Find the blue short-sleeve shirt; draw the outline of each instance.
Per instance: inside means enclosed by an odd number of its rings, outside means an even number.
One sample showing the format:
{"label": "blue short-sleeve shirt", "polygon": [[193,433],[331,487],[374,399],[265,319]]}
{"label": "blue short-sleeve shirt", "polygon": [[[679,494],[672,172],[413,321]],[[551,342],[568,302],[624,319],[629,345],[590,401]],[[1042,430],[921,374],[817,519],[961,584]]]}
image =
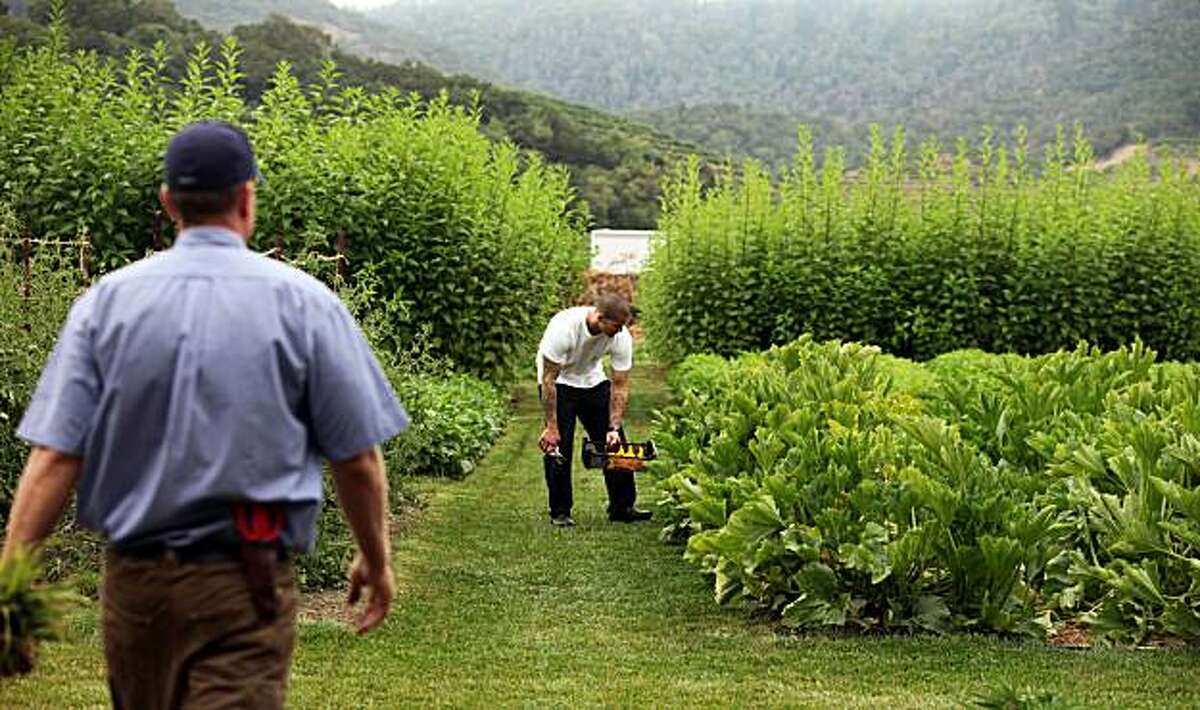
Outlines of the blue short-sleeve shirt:
{"label": "blue short-sleeve shirt", "polygon": [[185,230],[172,248],[108,275],[81,296],[72,308],[17,432],[26,441],[84,458],[77,490],[79,521],[120,547],[156,542],[176,546],[211,540],[236,541],[230,506],[245,501],[283,504],[289,516],[283,539],[291,549],[311,550],[322,496],[321,458],[340,462],[370,449],[406,428],[409,421],[358,326],[342,302],[323,284],[303,272],[250,251],[240,236],[223,228],[203,227]]}

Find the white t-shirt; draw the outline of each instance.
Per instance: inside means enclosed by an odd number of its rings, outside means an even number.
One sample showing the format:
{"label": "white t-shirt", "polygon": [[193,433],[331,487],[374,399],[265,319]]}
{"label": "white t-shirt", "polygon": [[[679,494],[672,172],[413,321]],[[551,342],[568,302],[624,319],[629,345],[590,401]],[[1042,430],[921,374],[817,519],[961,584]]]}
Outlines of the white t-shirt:
{"label": "white t-shirt", "polygon": [[543,379],[543,357],[562,366],[557,382],[577,388],[591,388],[607,380],[602,363],[602,356],[610,351],[613,371],[627,371],[633,367],[633,340],[627,329],[623,329],[611,338],[603,333],[592,335],[587,328],[587,317],[595,308],[588,306],[565,309],[551,319],[542,338],[538,350],[537,363],[538,383]]}

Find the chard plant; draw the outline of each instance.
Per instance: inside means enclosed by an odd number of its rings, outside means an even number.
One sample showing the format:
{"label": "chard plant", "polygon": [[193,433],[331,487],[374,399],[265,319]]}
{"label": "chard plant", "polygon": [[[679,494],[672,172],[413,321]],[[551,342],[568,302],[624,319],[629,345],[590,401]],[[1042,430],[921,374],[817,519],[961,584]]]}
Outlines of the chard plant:
{"label": "chard plant", "polygon": [[687,358],[671,376],[678,402],[660,414],[655,436],[663,456],[649,468],[660,485],[664,540],[685,544],[684,556],[711,577],[717,602],[750,604],[799,629],[838,626],[922,631],[979,630],[1041,637],[1064,625],[1087,626],[1098,641],[1140,643],[1166,637],[1196,641],[1200,612],[1200,516],[1199,374],[1192,365],[1161,364],[1143,343],[1109,352],[1086,346],[1031,359],[963,350],[924,365],[929,376],[907,389],[894,385],[895,360],[887,360],[874,348],[836,342],[818,343],[807,336],[785,346],[728,360],[712,354]]}

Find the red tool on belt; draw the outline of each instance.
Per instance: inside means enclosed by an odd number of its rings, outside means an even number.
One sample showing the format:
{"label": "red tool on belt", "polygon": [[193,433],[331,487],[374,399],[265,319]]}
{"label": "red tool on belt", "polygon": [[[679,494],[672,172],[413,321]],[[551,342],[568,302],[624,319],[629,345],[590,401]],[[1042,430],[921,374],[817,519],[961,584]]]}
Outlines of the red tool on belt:
{"label": "red tool on belt", "polygon": [[245,577],[252,601],[262,621],[271,622],[277,617],[279,609],[279,599],[276,587],[276,569],[281,553],[281,534],[286,522],[286,514],[282,506],[273,504],[251,503],[235,503],[232,510],[236,528],[241,541],[241,555]]}
{"label": "red tool on belt", "polygon": [[255,503],[239,503],[234,505],[234,513],[235,523],[240,537],[243,543],[271,544],[278,542],[286,520],[286,515],[281,506]]}

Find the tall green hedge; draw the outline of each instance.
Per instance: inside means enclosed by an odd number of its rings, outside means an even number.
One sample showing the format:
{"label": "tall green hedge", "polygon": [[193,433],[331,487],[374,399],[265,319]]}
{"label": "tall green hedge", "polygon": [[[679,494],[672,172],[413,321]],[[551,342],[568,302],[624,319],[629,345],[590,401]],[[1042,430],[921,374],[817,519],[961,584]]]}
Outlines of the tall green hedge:
{"label": "tall green hedge", "polygon": [[0,200],[0,520],[6,521],[16,481],[24,466],[29,449],[15,436],[17,427],[71,304],[80,291],[85,278],[79,267],[83,242],[72,240],[59,243],[31,242],[19,238],[20,227],[11,208]]}
{"label": "tall green hedge", "polygon": [[[134,54],[119,68],[90,53],[64,54],[64,25],[56,21],[47,47],[19,50],[0,40],[0,352],[0,524],[7,518],[12,490],[28,450],[13,434],[71,301],[92,278],[171,243],[174,234],[156,213],[163,150],[175,129],[199,118],[220,118],[244,125],[255,144],[265,181],[259,188],[257,247],[293,261],[339,288],[376,349],[390,380],[414,415],[412,433],[394,440],[386,451],[396,504],[412,494],[402,477],[413,474],[464,475],[485,452],[504,424],[507,402],[496,385],[529,360],[542,322],[575,291],[589,255],[579,215],[569,210],[566,174],[506,145],[493,146],[478,132],[478,116],[440,101],[425,103],[393,93],[373,94],[339,86],[335,67],[328,65],[318,85],[301,86],[282,65],[258,108],[251,112],[239,96],[238,46],[226,42],[215,61],[207,47],[196,48],[185,80],[176,86],[164,80],[162,48],[148,58]],[[342,580],[349,537],[333,509],[322,517],[321,547],[300,563],[304,586],[326,586]],[[95,562],[96,542],[67,527],[52,544],[57,575],[84,572]]]}
{"label": "tall green hedge", "polygon": [[935,141],[924,143],[913,161],[900,128],[889,142],[876,127],[872,129],[870,159],[861,173],[846,174],[842,149],[829,150],[819,170],[812,154],[812,135],[803,128],[794,164],[777,185],[753,162],[736,174],[730,170],[712,190],[703,191],[696,162],[682,169],[666,189],[664,214],[639,294],[652,347],[672,361],[694,352],[732,353],[787,342],[802,334],[868,342],[901,356],[924,359],[955,349],[975,347],[994,352],[1042,353],[1073,345],[1081,338],[1107,349],[1140,338],[1167,359],[1200,357],[1200,183],[1168,156],[1154,164],[1144,155],[1108,175],[1091,170],[1092,152],[1079,127],[1069,143],[1061,133],[1037,170],[1027,154],[1025,134],[1019,130],[1012,146],[1000,145],[989,129],[974,148],[959,140],[951,159]]}
{"label": "tall green hedge", "polygon": [[289,254],[341,251],[347,258],[350,281],[369,263],[383,283],[383,296],[404,306],[392,309],[399,347],[427,327],[429,347],[464,371],[493,380],[503,380],[530,358],[542,323],[577,287],[589,256],[582,215],[567,208],[570,196],[566,173],[506,144],[492,145],[478,131],[478,115],[437,100],[426,103],[396,93],[368,94],[360,89],[339,87],[336,67],[327,65],[318,84],[302,87],[282,64],[260,105],[251,111],[240,96],[239,47],[230,39],[215,54],[203,44],[195,49],[185,78],[176,86],[163,77],[164,49],[145,57],[133,51],[123,66],[116,67],[91,53],[63,54],[62,22],[53,27],[49,47],[0,51],[0,200],[10,201],[20,222],[39,238],[71,237],[85,230],[93,241],[94,268],[103,273],[172,240],[169,224],[155,237],[162,154],[170,137],[181,125],[203,118],[220,118],[244,125],[256,147],[265,181],[260,190],[257,238],[261,248],[280,248]]}

